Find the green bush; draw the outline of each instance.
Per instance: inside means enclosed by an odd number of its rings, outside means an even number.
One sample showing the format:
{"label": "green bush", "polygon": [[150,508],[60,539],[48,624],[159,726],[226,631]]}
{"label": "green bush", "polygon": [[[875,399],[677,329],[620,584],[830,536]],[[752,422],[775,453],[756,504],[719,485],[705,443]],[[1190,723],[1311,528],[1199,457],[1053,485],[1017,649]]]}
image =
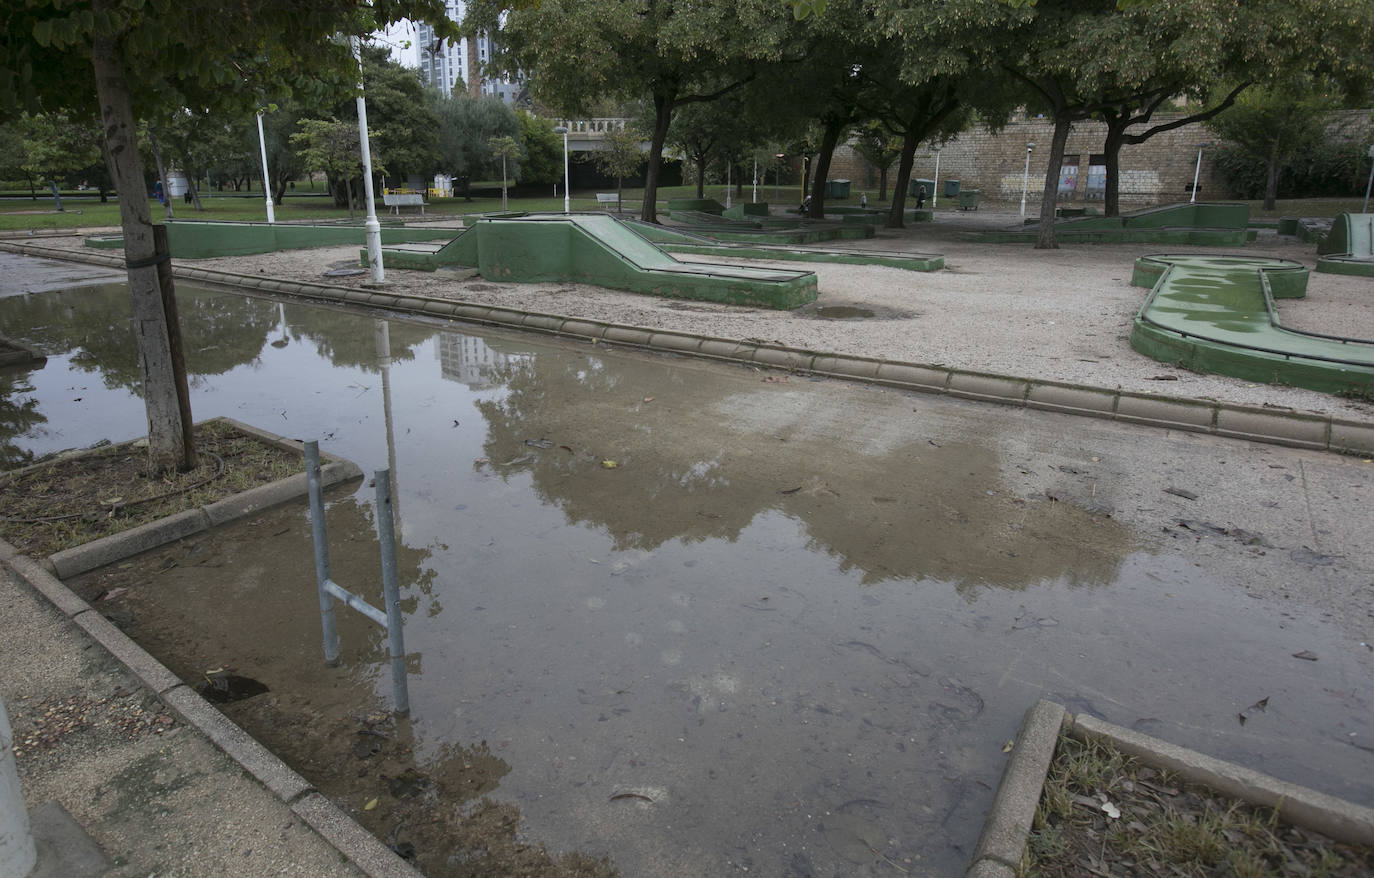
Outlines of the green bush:
{"label": "green bush", "polygon": [[[1277,193],[1279,198],[1346,197],[1363,195],[1369,177],[1371,161],[1368,155],[1368,143],[1352,140],[1329,140],[1320,143],[1280,168]],[[1213,155],[1227,189],[1238,198],[1253,200],[1263,198],[1267,174],[1264,162],[1229,144],[1222,144]]]}

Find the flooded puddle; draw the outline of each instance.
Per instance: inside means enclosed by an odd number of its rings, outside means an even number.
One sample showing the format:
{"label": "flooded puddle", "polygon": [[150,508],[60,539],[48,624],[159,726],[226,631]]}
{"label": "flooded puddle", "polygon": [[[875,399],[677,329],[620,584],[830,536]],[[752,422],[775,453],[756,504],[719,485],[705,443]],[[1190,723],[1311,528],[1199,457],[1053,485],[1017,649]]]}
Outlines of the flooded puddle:
{"label": "flooded puddle", "polygon": [[[1161,465],[1163,435],[1108,424],[495,332],[465,332],[289,303],[179,289],[196,418],[229,415],[394,475],[413,719],[383,728],[390,693],[383,636],[370,622],[341,611],[342,667],[323,667],[307,512],[291,506],[88,576],[77,587],[120,592],[125,625],[188,680],[213,669],[250,678],[269,690],[222,708],[311,769],[338,777],[339,797],[391,845],[424,838],[409,802],[469,814],[482,794],[521,808],[524,835],[556,849],[607,855],[626,874],[951,875],[966,867],[1023,711],[1039,697],[1367,804],[1374,803],[1373,712],[1361,685],[1374,667],[1357,620],[1341,623],[1276,593],[1288,583],[1352,590],[1371,578],[1370,549],[1352,542],[1299,554],[1316,533],[1371,503],[1370,479],[1355,461],[1205,440],[1171,443]],[[6,467],[37,453],[138,435],[145,427],[122,287],[0,298],[0,332],[38,347],[50,357],[44,370],[5,373],[0,438]],[[328,512],[335,579],[355,592],[379,592],[370,490],[333,494]],[[1346,503],[1291,537],[1286,521],[1326,485]],[[1264,544],[1228,538],[1242,507],[1230,485],[1261,486],[1268,503],[1239,521]],[[1267,695],[1269,709],[1240,727],[1236,714]],[[1177,523],[1184,507],[1190,519],[1222,522],[1206,535]],[[445,875],[443,858],[420,845],[423,869]],[[1162,493],[1164,483],[1190,485],[1197,502]]]}

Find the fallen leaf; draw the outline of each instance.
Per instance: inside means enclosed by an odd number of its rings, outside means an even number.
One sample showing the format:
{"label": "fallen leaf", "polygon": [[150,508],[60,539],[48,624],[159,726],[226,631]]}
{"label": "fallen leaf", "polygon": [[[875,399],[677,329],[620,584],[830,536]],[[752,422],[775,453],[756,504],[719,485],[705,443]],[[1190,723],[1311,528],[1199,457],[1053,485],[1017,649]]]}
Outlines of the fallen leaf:
{"label": "fallen leaf", "polygon": [[798,486],[793,488],[779,490],[778,493],[784,495],[789,495],[797,493],[801,490],[802,486]]}
{"label": "fallen leaf", "polygon": [[647,396],[643,398],[643,403],[650,403],[654,401],[655,397],[651,396]]}
{"label": "fallen leaf", "polygon": [[379,802],[379,798],[373,798],[364,805],[363,811],[370,811],[376,808]]}
{"label": "fallen leaf", "polygon": [[1005,753],[1010,752],[1014,747],[1015,742],[1011,738],[1004,743],[1002,747],[1002,752]]}
{"label": "fallen leaf", "polygon": [[1110,819],[1119,819],[1121,815],[1120,810],[1111,801],[1102,802],[1101,809]]}
{"label": "fallen leaf", "polygon": [[616,461],[608,459],[603,459],[601,462],[601,467],[608,469],[618,468],[618,464]]}
{"label": "fallen leaf", "polygon": [[1291,655],[1295,658],[1310,661],[1318,661],[1318,656],[1310,651],[1305,650]]}
{"label": "fallen leaf", "polygon": [[1178,496],[1187,500],[1194,501],[1198,499],[1197,494],[1187,490],[1173,487],[1166,487],[1163,492]]}

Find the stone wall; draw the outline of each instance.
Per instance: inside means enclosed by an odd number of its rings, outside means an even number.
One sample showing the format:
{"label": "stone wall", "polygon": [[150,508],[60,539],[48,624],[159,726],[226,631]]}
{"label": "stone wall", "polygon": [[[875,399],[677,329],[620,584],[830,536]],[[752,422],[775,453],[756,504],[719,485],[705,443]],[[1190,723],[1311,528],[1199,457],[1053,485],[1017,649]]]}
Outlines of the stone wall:
{"label": "stone wall", "polygon": [[[945,180],[958,179],[962,189],[979,188],[983,201],[1020,202],[1025,171],[1027,143],[1035,143],[1030,158],[1027,203],[1039,204],[1054,126],[1050,119],[1037,117],[1016,119],[995,133],[982,126],[968,130],[943,146],[939,156],[939,195],[943,196]],[[1143,144],[1123,146],[1120,155],[1120,197],[1124,208],[1189,200],[1200,144],[1217,142],[1214,134],[1197,122],[1155,136]],[[1088,204],[1102,201],[1101,178],[1089,168],[1100,163],[1106,127],[1102,122],[1088,121],[1072,125],[1066,146],[1060,200]],[[830,179],[850,179],[853,199],[865,191],[872,199],[878,196],[879,173],[865,160],[846,146],[838,148],[832,161]],[[1223,200],[1233,195],[1224,191],[1204,148],[1198,184],[1198,200]],[[916,151],[912,179],[935,179],[936,153],[923,145]],[[1368,110],[1333,113],[1333,124],[1339,116],[1348,137],[1353,127],[1368,130]],[[889,171],[889,197],[898,166],[895,160]],[[1157,125],[1179,117],[1161,114],[1151,123]],[[1070,166],[1078,170],[1074,176],[1068,174]]]}

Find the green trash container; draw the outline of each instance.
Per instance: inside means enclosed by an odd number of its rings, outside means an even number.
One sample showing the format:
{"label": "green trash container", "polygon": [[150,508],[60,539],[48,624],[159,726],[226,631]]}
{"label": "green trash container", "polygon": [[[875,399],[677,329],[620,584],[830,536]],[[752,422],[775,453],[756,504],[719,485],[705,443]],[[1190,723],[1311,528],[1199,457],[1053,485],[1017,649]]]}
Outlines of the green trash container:
{"label": "green trash container", "polygon": [[916,197],[921,186],[925,187],[927,198],[930,198],[935,192],[935,184],[933,180],[925,179],[912,179],[909,184],[908,196],[914,198]]}
{"label": "green trash container", "polygon": [[956,179],[947,179],[944,184],[943,195],[948,198],[958,197],[960,188],[960,181]]}
{"label": "green trash container", "polygon": [[825,197],[828,199],[842,199],[850,197],[850,189],[851,181],[846,179],[826,180],[825,187]]}

